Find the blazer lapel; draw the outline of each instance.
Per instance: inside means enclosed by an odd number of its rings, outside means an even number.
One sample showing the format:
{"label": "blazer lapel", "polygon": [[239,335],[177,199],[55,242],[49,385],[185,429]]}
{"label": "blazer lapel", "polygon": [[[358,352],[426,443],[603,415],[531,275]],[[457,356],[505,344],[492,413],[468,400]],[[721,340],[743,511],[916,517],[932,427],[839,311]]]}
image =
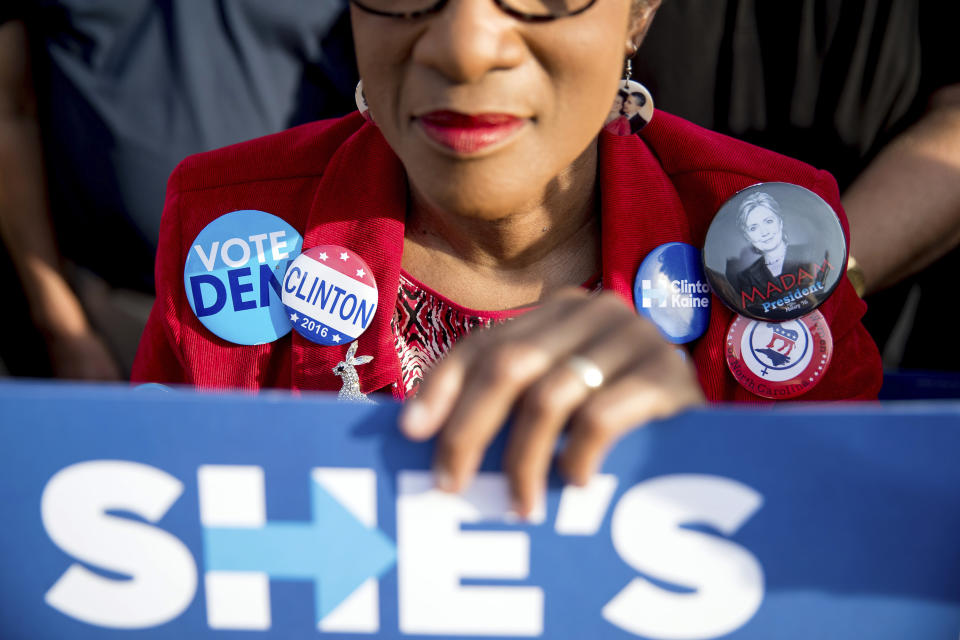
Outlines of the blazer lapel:
{"label": "blazer lapel", "polygon": [[[408,187],[403,167],[376,127],[366,123],[338,149],[327,166],[312,203],[304,233],[304,249],[323,244],[339,245],[359,255],[369,266],[377,283],[378,303],[372,324],[358,339],[357,356],[373,355],[372,362],[358,366],[361,390],[366,393],[388,386],[399,378],[399,365],[390,324],[396,302],[402,256]],[[340,382],[331,369],[344,358],[349,345],[323,346],[312,342],[293,332],[292,388],[304,390],[328,390],[340,388]]]}
{"label": "blazer lapel", "polygon": [[601,244],[603,259],[603,287],[620,295],[627,300],[632,301],[635,275],[643,259],[655,248],[667,242],[690,242],[690,231],[683,205],[674,186],[655,155],[639,136],[618,136],[602,130],[599,142],[600,165],[599,172],[602,211]]}

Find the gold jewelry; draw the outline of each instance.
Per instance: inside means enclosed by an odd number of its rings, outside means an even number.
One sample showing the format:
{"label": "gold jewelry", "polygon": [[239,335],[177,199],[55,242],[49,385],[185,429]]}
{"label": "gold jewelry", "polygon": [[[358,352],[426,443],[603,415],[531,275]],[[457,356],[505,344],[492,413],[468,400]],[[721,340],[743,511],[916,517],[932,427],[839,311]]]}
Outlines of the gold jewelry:
{"label": "gold jewelry", "polygon": [[848,259],[848,264],[846,273],[848,278],[853,286],[855,291],[860,298],[863,298],[866,292],[866,283],[864,273],[861,267],[852,255]]}

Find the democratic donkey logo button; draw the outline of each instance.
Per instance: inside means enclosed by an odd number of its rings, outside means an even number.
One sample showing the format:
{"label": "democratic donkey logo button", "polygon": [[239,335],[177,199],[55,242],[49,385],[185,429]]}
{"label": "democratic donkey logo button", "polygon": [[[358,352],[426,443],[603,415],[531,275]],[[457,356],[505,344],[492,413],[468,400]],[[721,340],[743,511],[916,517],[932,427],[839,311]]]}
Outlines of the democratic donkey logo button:
{"label": "democratic donkey logo button", "polygon": [[728,330],[725,347],[727,363],[731,372],[740,384],[749,391],[759,396],[772,399],[792,398],[807,393],[821,381],[830,364],[833,352],[832,335],[825,320],[819,310],[797,319],[780,323],[752,320],[738,315]]}
{"label": "democratic donkey logo button", "polygon": [[330,346],[350,343],[362,334],[370,325],[375,315],[378,302],[377,285],[369,267],[355,252],[337,245],[320,245],[303,252],[290,266],[284,279],[282,299],[288,315],[288,320],[299,334],[315,343]]}
{"label": "democratic donkey logo button", "polygon": [[300,252],[302,241],[300,234],[283,219],[263,211],[243,210],[224,214],[208,224],[190,245],[184,269],[184,284],[188,303],[200,322],[213,333],[226,341],[243,345],[257,345],[272,342],[290,332],[291,325],[281,300],[281,283],[290,261]]}

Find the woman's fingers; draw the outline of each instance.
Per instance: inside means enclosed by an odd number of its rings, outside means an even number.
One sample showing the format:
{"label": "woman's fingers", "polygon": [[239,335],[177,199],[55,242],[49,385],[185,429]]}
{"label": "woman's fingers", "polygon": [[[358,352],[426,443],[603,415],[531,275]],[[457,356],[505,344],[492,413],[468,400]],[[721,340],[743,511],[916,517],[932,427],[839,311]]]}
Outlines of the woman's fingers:
{"label": "woman's fingers", "polygon": [[[457,369],[464,374],[457,396],[439,429],[434,465],[440,486],[456,491],[465,488],[473,478],[487,448],[523,395],[572,350],[578,348],[590,333],[582,329],[590,320],[589,311],[583,304],[585,293],[575,291],[529,314],[505,330],[491,331],[458,354]],[[611,317],[593,318],[590,327],[604,331],[615,322]],[[516,469],[529,473],[536,461],[532,456]],[[551,429],[548,418],[536,432],[549,435]],[[447,371],[437,370],[432,376],[445,376]],[[430,401],[432,395],[420,401]]]}
{"label": "woman's fingers", "polygon": [[691,366],[684,361],[672,346],[665,345],[652,357],[638,363],[617,379],[590,396],[571,418],[565,446],[559,457],[559,468],[568,481],[583,486],[596,473],[611,446],[627,432],[652,420],[663,418],[704,402],[704,397]]}
{"label": "woman's fingers", "polygon": [[[542,495],[558,437],[568,423],[573,427],[562,459],[570,477],[582,482],[595,470],[608,446],[627,429],[643,421],[669,414],[703,398],[692,370],[650,325],[611,293],[590,297],[578,289],[563,294],[510,323],[468,337],[429,373],[416,400],[409,401],[401,415],[401,428],[410,438],[425,439],[437,435],[435,467],[439,487],[455,491],[465,488],[473,478],[488,447],[512,412],[514,420],[504,460],[516,511],[528,516]],[[606,380],[601,388],[594,389],[595,366]]]}
{"label": "woman's fingers", "polygon": [[473,478],[487,448],[507,419],[519,391],[544,372],[550,362],[549,354],[537,346],[526,343],[508,343],[491,348],[485,356],[475,360],[452,408],[438,436],[434,467],[443,488],[455,491],[464,489]]}
{"label": "woman's fingers", "polygon": [[[624,370],[631,368],[644,351],[650,349],[648,332],[651,328],[644,323],[638,323],[628,309],[617,314],[617,322],[578,350],[575,356],[568,355],[555,361],[551,370],[542,376],[522,394],[516,411],[504,460],[504,469],[508,476],[515,510],[522,516],[528,516],[542,495],[558,437],[572,416],[596,392],[591,377],[598,371],[605,381],[616,380]],[[577,358],[580,364],[573,366],[572,358]]]}
{"label": "woman's fingers", "polygon": [[[421,385],[417,398],[408,401],[400,414],[400,428],[407,436],[417,440],[430,439],[448,423],[457,404],[462,403],[465,390],[503,383],[510,384],[513,379],[520,380],[547,366],[540,361],[548,355],[549,345],[544,344],[542,349],[526,349],[531,342],[527,336],[537,330],[536,317],[532,323],[529,315],[539,313],[551,317],[564,317],[577,303],[579,298],[571,293],[558,296],[540,308],[505,325],[468,336],[435,365]],[[473,401],[469,395],[467,401]]]}
{"label": "woman's fingers", "polygon": [[503,468],[508,477],[514,511],[525,518],[535,509],[545,490],[545,483],[552,460],[556,442],[570,414],[586,397],[590,390],[579,375],[570,367],[556,367],[545,375],[523,394],[515,415],[503,461]]}

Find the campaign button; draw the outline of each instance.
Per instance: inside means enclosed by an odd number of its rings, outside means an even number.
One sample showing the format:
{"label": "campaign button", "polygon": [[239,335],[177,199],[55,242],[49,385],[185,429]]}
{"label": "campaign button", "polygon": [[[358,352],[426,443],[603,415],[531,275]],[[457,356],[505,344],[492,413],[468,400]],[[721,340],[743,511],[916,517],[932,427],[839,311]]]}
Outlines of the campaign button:
{"label": "campaign button", "polygon": [[144,383],[134,387],[133,390],[140,392],[140,391],[147,392],[171,392],[171,387],[158,383]]}
{"label": "campaign button", "polygon": [[658,246],[645,258],[637,272],[634,284],[634,301],[637,311],[652,321],[668,341],[675,344],[682,344],[698,339],[706,330],[709,324],[711,300],[710,287],[702,271],[700,251],[687,243],[672,242]]}
{"label": "campaign button", "polygon": [[740,316],[736,317],[728,330],[725,347],[727,364],[732,374],[743,387],[758,396],[773,399],[788,399],[807,393],[821,381],[830,364],[833,351],[832,334],[820,311],[815,311],[805,316],[780,323],[754,320]]}
{"label": "campaign button", "polygon": [[288,315],[288,320],[303,337],[319,344],[331,346],[350,343],[362,334],[370,325],[376,312],[378,301],[377,285],[369,267],[355,252],[336,245],[320,245],[301,253],[289,267],[284,278],[282,299]]}
{"label": "campaign button", "polygon": [[221,216],[205,227],[190,246],[184,270],[184,284],[188,301],[193,312],[205,327],[224,340],[240,345],[257,345],[271,342],[289,333],[291,325],[281,300],[281,282],[289,264],[300,251],[302,239],[299,233],[283,219],[262,211],[241,209]]}
{"label": "campaign button", "polygon": [[703,252],[705,272],[714,293],[736,313],[759,320],[782,321],[796,319],[813,311],[831,295],[841,281],[846,257],[846,241],[840,222],[832,207],[816,194],[802,187],[786,183],[760,183],[738,192],[719,209],[708,231]]}

